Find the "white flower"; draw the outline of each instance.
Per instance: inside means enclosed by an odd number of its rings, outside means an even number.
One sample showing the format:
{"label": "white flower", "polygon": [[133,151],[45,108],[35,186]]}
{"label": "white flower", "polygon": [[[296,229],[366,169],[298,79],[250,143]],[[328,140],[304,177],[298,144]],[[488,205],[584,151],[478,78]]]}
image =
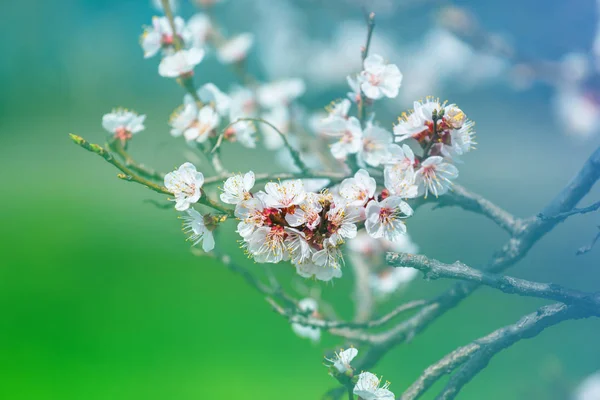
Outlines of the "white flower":
{"label": "white flower", "polygon": [[362,147],[360,151],[360,156],[365,163],[371,166],[376,167],[389,158],[389,153],[388,148],[391,143],[392,145],[392,137],[391,133],[381,127],[369,124],[363,132]]}
{"label": "white flower", "polygon": [[431,156],[425,160],[415,174],[415,182],[418,187],[418,196],[424,195],[425,199],[431,191],[436,197],[445,194],[452,185],[452,181],[458,177],[458,169],[453,165],[444,161],[443,157],[437,156]]}
{"label": "white flower", "polygon": [[384,270],[377,274],[372,274],[370,278],[370,285],[376,295],[382,297],[394,293],[417,277],[418,273],[418,270],[411,268],[395,268],[391,267]]}
{"label": "white flower", "polygon": [[195,129],[194,124],[196,123],[198,115],[198,111],[195,103],[188,103],[184,105],[183,104],[183,108],[179,108],[173,113],[169,122],[172,128],[170,132],[172,136],[177,137],[183,135],[186,130],[191,129]]}
{"label": "white flower", "polygon": [[596,372],[595,374],[589,376],[580,383],[576,389],[575,394],[572,400],[596,400],[600,399],[600,372]]}
{"label": "white flower", "polygon": [[339,187],[339,195],[351,205],[356,205],[361,206],[365,205],[368,200],[373,197],[376,189],[376,182],[374,178],[370,177],[369,173],[363,168],[356,172],[353,178],[349,178],[342,181]]}
{"label": "white flower", "polygon": [[201,48],[204,47],[212,29],[212,25],[209,17],[203,14],[198,13],[194,15],[188,20],[187,27],[190,33],[191,42],[193,47]]}
{"label": "white flower", "polygon": [[321,222],[321,218],[320,214],[322,210],[322,207],[319,201],[319,195],[312,193],[308,193],[305,199],[303,202],[286,213],[285,220],[293,227],[297,227],[304,225],[309,229],[314,231]]}
{"label": "white flower", "polygon": [[362,372],[359,376],[358,380],[354,388],[353,393],[364,400],[394,400],[395,398],[393,393],[388,389],[389,385],[388,381],[381,387],[379,387],[381,380],[375,375],[369,372]]}
{"label": "white flower", "polygon": [[376,100],[384,97],[395,98],[398,94],[399,89],[402,81],[402,75],[397,66],[393,64],[386,64],[381,56],[377,55],[369,55],[364,61],[364,69],[360,75],[361,88],[366,97]]}
{"label": "white flower", "polygon": [[270,182],[265,185],[265,191],[266,195],[262,199],[267,207],[278,208],[286,208],[299,205],[303,202],[306,197],[306,192],[305,192],[302,180],[288,180],[280,183]]}
{"label": "white flower", "polygon": [[288,107],[281,106],[272,109],[262,115],[262,119],[269,122],[279,130],[278,132],[267,124],[261,124],[261,128],[264,138],[264,144],[267,149],[272,150],[276,150],[282,148],[284,145],[284,140],[279,132],[283,134],[288,134],[290,122],[290,117]]}
{"label": "white flower", "polygon": [[[309,262],[301,264],[295,264],[297,274],[305,278],[314,278],[321,281],[327,282],[335,278],[341,278],[342,274],[341,268],[339,266],[330,265],[326,265],[320,266],[312,262]],[[314,259],[314,253],[313,256]]]}
{"label": "white flower", "polygon": [[337,137],[342,136],[346,128],[348,118],[348,114],[351,104],[349,100],[344,99],[336,103],[332,103],[328,111],[327,117],[323,118],[318,121],[318,131],[323,134]]}
{"label": "white flower", "polygon": [[[292,323],[291,326],[293,331],[299,336],[303,338],[307,338],[314,342],[319,341],[321,336],[321,331],[319,328],[307,326],[296,323]],[[308,313],[312,314],[308,317],[318,318],[318,304],[314,299],[310,298],[306,298],[299,301],[298,306],[301,311],[308,314]]]}
{"label": "white flower", "polygon": [[[152,22],[152,26],[145,28],[141,38],[141,45],[144,51],[144,57],[147,58],[151,57],[158,53],[162,48],[165,52],[165,54],[169,54],[173,52],[174,36],[169,20],[165,17],[153,17]],[[177,38],[184,41],[184,45],[190,38],[190,33],[186,28],[184,20],[180,17],[175,17],[174,20]]]}
{"label": "white flower", "polygon": [[452,150],[452,154],[454,158],[458,155],[459,156],[464,154],[475,148],[476,143],[474,139],[475,139],[474,123],[468,119],[459,129],[454,130],[451,132]]}
{"label": "white flower", "polygon": [[384,238],[391,241],[396,241],[402,235],[406,233],[406,227],[403,220],[413,214],[411,207],[399,197],[391,196],[379,202],[375,200],[370,201],[367,205],[366,210],[366,218],[365,227],[370,236],[377,238]]}
{"label": "white flower", "polygon": [[347,122],[345,129],[341,134],[341,136],[339,140],[331,146],[331,152],[334,157],[338,159],[342,159],[346,158],[348,154],[354,154],[360,151],[362,147],[362,131],[359,120],[354,117],[350,117]]}
{"label": "white flower", "polygon": [[162,59],[159,65],[159,74],[164,77],[175,78],[182,76],[188,76],[193,74],[194,67],[201,62],[204,56],[204,50],[196,48],[192,48],[188,50],[180,50],[173,54],[167,56]]}
{"label": "white flower", "polygon": [[202,108],[198,113],[197,118],[184,132],[184,136],[187,141],[197,141],[198,143],[202,143],[208,139],[211,133],[218,125],[220,121],[220,118],[218,114],[212,107],[207,105]]}
{"label": "white flower", "polygon": [[264,203],[258,197],[254,197],[239,203],[237,205],[235,209],[235,216],[241,221],[238,223],[237,232],[244,238],[248,238],[253,233],[255,229],[263,226],[267,220],[268,217],[264,214]]}
{"label": "white flower", "polygon": [[202,247],[205,252],[208,252],[214,249],[215,245],[213,234],[205,225],[203,216],[193,208],[187,209],[187,216],[181,217],[184,221],[183,225],[184,233],[191,235],[187,238],[195,245],[202,241]]}
{"label": "white flower", "polygon": [[331,362],[338,372],[342,374],[349,370],[353,369],[350,365],[351,361],[356,357],[358,353],[357,349],[351,347],[351,348],[344,350],[342,349],[339,353],[335,353],[335,357],[332,359],[327,359],[327,361]]}
{"label": "white flower", "polygon": [[[382,264],[384,261],[384,253],[389,251],[413,254],[417,254],[419,249],[417,245],[412,241],[408,233],[399,237],[399,240],[392,242],[382,238],[376,239],[372,237],[365,231],[361,230],[357,235],[357,237],[348,241],[348,246],[351,251],[362,256],[373,256],[381,258]],[[405,268],[394,268],[397,269],[407,269]]]}
{"label": "white flower", "polygon": [[178,169],[167,174],[164,179],[164,185],[175,197],[175,209],[179,211],[184,211],[188,209],[190,205],[197,202],[201,196],[201,188],[204,182],[204,177],[202,173],[197,171],[194,165],[188,162],[186,162],[178,168]]}
{"label": "white flower", "polygon": [[226,42],[217,49],[217,57],[221,63],[227,64],[239,62],[246,58],[247,54],[254,43],[254,36],[250,33],[245,33],[236,36]]}
{"label": "white flower", "polygon": [[306,87],[304,81],[298,78],[290,79],[277,81],[265,84],[260,86],[257,91],[257,97],[260,104],[266,108],[272,108],[280,106],[287,106],[294,100],[304,94]]}
{"label": "white flower", "polygon": [[304,233],[292,228],[285,228],[286,232],[288,235],[285,240],[290,255],[290,259],[293,264],[298,265],[304,264],[310,262],[312,258],[312,250],[308,242],[306,241]]}
{"label": "white flower", "polygon": [[329,231],[344,239],[350,239],[355,237],[357,233],[357,228],[355,224],[360,221],[361,217],[360,208],[355,206],[346,205],[338,203],[327,212],[327,218],[330,224],[328,227]]}
{"label": "white flower", "polygon": [[230,109],[230,113],[238,118],[243,117],[252,117],[256,115],[258,110],[258,105],[253,91],[245,87],[236,87],[234,90],[230,91],[229,96],[231,100]]}
{"label": "white flower", "polygon": [[[217,111],[221,116],[226,116],[229,110],[231,101],[230,97],[226,94],[219,90],[217,86],[211,83],[207,83],[202,86],[197,90],[197,94],[200,99],[203,103],[212,105]],[[191,95],[187,94],[184,98],[184,103],[195,103],[195,101]]]}
{"label": "white flower", "polygon": [[253,197],[250,192],[255,182],[255,177],[254,172],[250,171],[244,175],[239,174],[228,178],[224,183],[223,192],[220,196],[221,201],[228,204],[238,204],[243,201],[248,200]]}
{"label": "white flower", "polygon": [[361,97],[361,91],[360,87],[361,85],[360,81],[358,77],[347,76],[347,82],[350,87],[351,91],[347,93],[347,96],[352,102],[357,103],[360,101]]}
{"label": "white flower", "polygon": [[[437,99],[429,97],[423,102],[414,101],[413,110],[410,114],[403,113],[399,119],[399,123],[394,126],[393,132],[396,137],[394,141],[399,142],[412,138],[421,142],[425,140],[429,140],[430,136],[433,132],[433,111],[439,114],[444,107]],[[439,120],[438,125],[440,124],[441,120]]]}
{"label": "white flower", "polygon": [[414,154],[411,148],[405,144],[401,147],[392,143],[388,149],[391,157],[387,160],[387,164],[384,170],[384,182],[385,186],[390,192],[390,193],[403,198],[413,198],[417,196],[418,188],[414,183],[415,179],[415,173],[414,169],[415,159]]}
{"label": "white flower", "polygon": [[146,117],[145,115],[139,115],[134,112],[121,109],[116,109],[109,113],[104,115],[102,119],[102,125],[104,129],[113,134],[115,139],[121,140],[122,142],[131,139],[132,135],[145,129],[143,124]]}
{"label": "white flower", "polygon": [[[342,253],[340,251],[338,243],[332,243],[331,237],[330,239],[323,242],[323,249],[318,251],[313,254],[312,261],[316,266],[324,269],[328,269],[326,276],[336,277],[336,273],[331,270],[340,270],[339,275],[341,277],[341,266],[344,262]],[[320,278],[315,274],[316,278],[322,280],[326,280]]]}
{"label": "white flower", "polygon": [[225,131],[225,139],[232,141],[236,141],[246,148],[256,148],[256,127],[252,121],[242,120],[237,120],[244,117],[239,117],[231,111],[228,119],[232,121]]}
{"label": "white flower", "polygon": [[254,256],[255,261],[262,263],[278,263],[283,260],[287,260],[289,256],[285,242],[286,233],[283,227],[275,225],[276,226],[268,227],[264,226],[257,229],[247,238],[247,246],[248,252]]}
{"label": "white flower", "polygon": [[467,120],[465,113],[459,108],[454,104],[450,104],[452,105],[447,105],[444,109],[444,119],[447,125],[452,129],[460,129]]}

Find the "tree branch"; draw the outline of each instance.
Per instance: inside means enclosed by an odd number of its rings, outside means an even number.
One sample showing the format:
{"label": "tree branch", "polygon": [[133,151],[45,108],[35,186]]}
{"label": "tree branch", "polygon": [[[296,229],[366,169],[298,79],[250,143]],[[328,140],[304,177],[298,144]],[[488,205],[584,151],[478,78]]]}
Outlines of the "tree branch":
{"label": "tree branch", "polygon": [[[559,303],[542,307],[535,312],[525,316],[516,323],[497,330],[473,343],[479,347],[474,354],[470,355],[463,365],[451,378],[436,400],[450,400],[456,397],[464,385],[471,381],[477,374],[487,366],[489,362],[496,354],[523,339],[533,338],[547,328],[558,324],[566,320],[586,318],[591,315],[574,306]],[[406,397],[402,396],[402,400],[413,399],[418,397]]]}
{"label": "tree branch", "polygon": [[[414,316],[390,329],[379,334],[366,336],[373,345],[363,356],[357,364],[358,369],[368,369],[374,365],[394,346],[410,339],[416,334],[426,329],[430,323],[457,305],[480,285],[472,282],[460,282],[445,292],[433,299]],[[520,261],[537,242],[548,232],[556,226],[557,221],[545,221],[535,217],[522,221],[522,227],[516,234],[512,235],[508,241],[481,270],[493,272],[500,272]],[[576,176],[556,195],[542,211],[543,215],[554,215],[572,210],[577,204],[590,190],[600,176],[600,147],[590,156]]]}
{"label": "tree branch", "polygon": [[421,255],[413,255],[402,253],[387,253],[387,262],[394,267],[405,267],[417,269],[424,273],[424,278],[434,280],[440,278],[457,279],[482,284],[499,290],[505,293],[548,299],[588,309],[591,314],[600,316],[600,294],[587,293],[565,288],[559,285],[534,282],[507,276],[477,270],[458,261],[452,264],[445,264]]}

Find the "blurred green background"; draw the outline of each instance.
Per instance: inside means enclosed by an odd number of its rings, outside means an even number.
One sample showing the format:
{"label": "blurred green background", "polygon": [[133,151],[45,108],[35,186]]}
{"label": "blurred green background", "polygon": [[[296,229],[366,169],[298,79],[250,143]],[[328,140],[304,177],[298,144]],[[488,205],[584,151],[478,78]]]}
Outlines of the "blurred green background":
{"label": "blurred green background", "polygon": [[[97,157],[74,146],[66,136],[70,131],[102,144],[101,116],[115,106],[124,106],[148,115],[145,132],[136,137],[131,151],[136,158],[165,171],[183,162],[185,146],[168,135],[167,116],[181,101],[181,88],[156,74],[157,59],[143,60],[137,41],[143,24],[148,24],[154,12],[146,1],[63,1],[59,2],[28,1],[5,3],[0,31],[4,39],[0,45],[0,174],[2,178],[0,252],[0,399],[192,399],[205,398],[316,399],[335,384],[322,365],[322,355],[340,342],[326,335],[318,346],[296,337],[287,323],[237,276],[214,262],[191,255],[174,210],[160,210],[145,201],[159,197],[140,186],[118,180],[114,169]],[[479,151],[466,156],[459,183],[479,192],[521,217],[536,213],[563,186],[600,142],[599,136],[582,141],[560,134],[543,88],[517,94],[500,85],[468,91],[445,88],[439,95],[458,103],[478,125]],[[584,376],[600,369],[600,320],[567,322],[502,353],[460,395],[461,400],[561,398]],[[391,387],[398,395],[428,366],[451,350],[531,312],[544,302],[480,290],[409,343],[393,350],[373,371],[391,381]],[[542,240],[509,274],[540,281],[552,281],[583,290],[598,291],[600,248],[579,258],[573,253],[595,235],[598,215],[573,217]],[[497,227],[480,217],[454,209],[432,210],[425,206],[409,221],[410,234],[426,255],[450,262],[458,259],[476,265],[485,262],[507,237]],[[360,8],[315,1],[294,2],[308,16],[327,11],[312,33],[326,39],[330,26],[348,18],[360,19]],[[232,170],[272,171],[270,160],[261,153],[230,147],[223,156]],[[260,28],[243,14],[254,7],[252,2],[231,0],[216,11],[232,32]],[[346,319],[351,316],[351,271],[345,271],[345,278],[332,285],[315,283]],[[504,5],[478,6],[490,25],[510,24],[516,36],[526,38],[537,29],[504,11]],[[339,86],[324,90],[310,84],[302,103],[315,110],[346,93],[342,75]],[[403,295],[406,299],[433,296],[451,283],[416,280]],[[198,77],[225,87],[236,77],[208,59]],[[561,33],[561,43],[581,44],[581,30],[593,31],[593,19]],[[518,2],[531,21],[541,24],[536,0]],[[279,265],[273,270],[285,282],[296,280],[289,266]],[[530,47],[553,54],[557,41],[549,40]],[[228,235],[220,241],[235,257],[241,254]],[[409,28],[388,20],[382,24],[399,35]],[[591,2],[573,2],[579,16],[588,13]],[[260,61],[255,56],[249,63],[260,74]],[[600,192],[597,187],[586,201],[598,199]],[[380,116],[391,125],[394,115]]]}

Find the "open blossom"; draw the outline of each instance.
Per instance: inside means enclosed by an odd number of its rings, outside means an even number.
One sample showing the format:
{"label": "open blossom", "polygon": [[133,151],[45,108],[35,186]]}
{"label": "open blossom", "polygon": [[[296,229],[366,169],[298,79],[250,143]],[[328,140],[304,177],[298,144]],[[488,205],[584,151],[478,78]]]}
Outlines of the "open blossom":
{"label": "open blossom", "polygon": [[104,115],[102,119],[102,124],[103,128],[114,135],[114,138],[123,142],[131,139],[132,135],[137,133],[145,129],[143,124],[146,117],[145,115],[139,115],[134,112],[122,109],[116,109],[109,113]]}
{"label": "open blossom", "polygon": [[[169,21],[167,17],[153,17],[151,26],[145,28],[140,41],[144,52],[144,57],[147,58],[154,56],[162,49],[165,54],[171,54],[174,50],[174,35]],[[174,21],[176,32],[176,37],[185,43],[189,41],[191,37],[189,30],[186,27],[184,20],[180,17],[175,17]]]}
{"label": "open blossom", "polygon": [[[292,323],[291,326],[293,331],[300,337],[309,339],[314,342],[319,341],[321,336],[321,329],[296,323]],[[299,301],[298,307],[303,313],[308,314],[309,319],[320,319],[318,312],[318,304],[314,299],[310,298],[306,298]]]}
{"label": "open blossom", "polygon": [[318,265],[313,262],[308,262],[301,264],[295,264],[297,274],[304,278],[313,278],[324,282],[328,282],[335,278],[342,278],[342,271],[340,267],[332,264]]}
{"label": "open blossom", "polygon": [[212,233],[206,226],[204,222],[204,217],[199,212],[192,208],[187,210],[187,216],[182,217],[183,221],[183,229],[185,233],[189,235],[189,240],[193,242],[193,245],[196,245],[202,241],[202,249],[206,252],[213,250],[215,246],[214,238]]}
{"label": "open blossom", "polygon": [[187,27],[190,36],[191,42],[193,47],[201,48],[205,46],[212,29],[212,25],[210,19],[207,15],[198,13],[194,15],[188,20]]}
{"label": "open blossom", "polygon": [[289,258],[285,241],[287,235],[283,227],[279,226],[264,226],[255,230],[250,236],[247,241],[247,249],[250,254],[252,254],[255,260],[260,263],[278,263]]}
{"label": "open blossom", "polygon": [[203,107],[197,114],[197,118],[191,123],[183,133],[184,136],[187,141],[196,141],[199,143],[205,142],[209,137],[211,133],[218,125],[220,121],[220,118],[218,114],[212,107],[207,105]]}
{"label": "open blossom", "polygon": [[357,227],[355,224],[361,220],[360,207],[341,204],[336,204],[336,206],[330,209],[327,214],[327,218],[329,222],[328,227],[329,232],[336,235],[336,238],[346,239],[350,239],[355,237],[357,233]]}
{"label": "open blossom", "polygon": [[[195,129],[194,125],[197,121],[198,113],[197,107],[195,103],[188,103],[180,107],[172,114],[169,122],[171,126],[171,130],[170,132],[173,137],[178,137],[184,135],[184,132],[189,129]],[[191,132],[186,136],[192,136],[195,134]]]}
{"label": "open blossom", "polygon": [[[322,268],[337,270],[341,270],[341,267],[343,263],[343,257],[339,247],[338,243],[329,239],[323,242],[323,249],[318,251],[313,254],[312,260],[315,265]],[[333,277],[336,277],[332,270],[331,272]]]}
{"label": "open blossom", "polygon": [[370,201],[367,205],[366,210],[366,218],[365,227],[370,236],[377,238],[384,238],[391,241],[399,240],[398,237],[406,233],[406,227],[403,220],[413,214],[412,208],[399,197],[391,196],[379,202],[375,200]]}
{"label": "open blossom", "polygon": [[306,239],[304,233],[292,228],[285,228],[287,235],[286,240],[286,244],[290,255],[290,259],[293,264],[299,265],[311,262],[313,253],[312,249]]}
{"label": "open blossom", "polygon": [[345,179],[339,186],[339,195],[351,205],[355,205],[362,206],[366,204],[369,199],[373,198],[376,188],[376,182],[374,178],[370,177],[369,173],[365,169],[361,169],[355,173],[354,177]]}
{"label": "open blossom", "polygon": [[273,108],[279,106],[287,106],[294,100],[304,94],[306,86],[303,80],[298,78],[271,82],[260,86],[257,90],[257,95],[258,101],[262,107],[269,108]]}
{"label": "open blossom", "polygon": [[[220,91],[218,87],[212,83],[207,83],[202,86],[197,90],[197,94],[202,103],[209,104],[222,116],[227,115],[229,111],[231,100],[229,96],[221,91]],[[191,95],[187,94],[184,98],[184,103],[195,103],[195,101]]]}
{"label": "open blossom", "polygon": [[293,212],[287,213],[285,219],[288,224],[293,227],[297,227],[301,225],[305,225],[310,230],[314,231],[321,222],[321,216],[322,206],[319,201],[319,195],[312,193],[307,193],[305,200],[294,208]]}
{"label": "open blossom", "polygon": [[240,120],[244,116],[238,116],[232,109],[229,115],[230,125],[226,129],[224,133],[225,139],[232,142],[236,141],[246,148],[255,148],[257,140],[256,137],[256,127],[252,121]]}
{"label": "open blossom", "polygon": [[352,392],[364,400],[394,400],[395,398],[394,393],[389,390],[389,381],[380,387],[381,380],[375,375],[369,372],[362,372],[359,376],[358,380]]}
{"label": "open blossom", "polygon": [[441,156],[431,156],[424,161],[416,172],[415,177],[415,182],[418,187],[418,195],[427,197],[429,193],[433,193],[436,197],[444,194],[449,190],[452,185],[452,181],[458,177],[458,169],[453,165],[447,162]]}
{"label": "open blossom", "polygon": [[364,62],[364,69],[361,73],[359,79],[361,84],[360,86],[364,94],[369,98],[375,100],[385,97],[394,98],[397,96],[402,80],[402,75],[397,66],[393,64],[386,64],[381,56],[377,55],[369,55]]}
{"label": "open blossom", "polygon": [[252,198],[250,191],[254,185],[255,181],[255,177],[254,172],[250,171],[244,175],[239,174],[228,178],[224,183],[223,192],[220,196],[221,201],[228,204],[238,204],[243,201],[248,200]]}
{"label": "open blossom", "polygon": [[287,134],[290,127],[290,114],[288,108],[283,106],[278,106],[266,112],[262,115],[262,119],[267,121],[278,129],[278,132],[267,124],[261,124],[261,128],[264,138],[264,144],[267,149],[272,150],[276,150],[282,148],[285,144],[284,140],[279,132],[283,134]]}
{"label": "open blossom", "polygon": [[278,208],[286,208],[299,205],[303,202],[306,197],[306,192],[305,192],[302,180],[288,180],[280,183],[270,182],[265,185],[265,192],[266,194],[263,199],[267,207]]}
{"label": "open blossom", "polygon": [[258,111],[258,104],[253,90],[243,87],[238,86],[229,92],[229,96],[231,100],[230,108],[230,112],[238,118],[243,117],[253,117],[257,115]]}
{"label": "open blossom", "polygon": [[361,159],[367,164],[374,167],[377,167],[390,157],[388,149],[393,140],[391,133],[386,130],[385,129],[370,123],[363,132],[362,147],[359,152]]}
{"label": "open blossom", "polygon": [[254,36],[250,33],[245,33],[236,36],[220,46],[217,50],[217,57],[222,64],[229,64],[239,62],[245,59],[254,42]]}
{"label": "open blossom", "polygon": [[394,126],[393,132],[396,137],[394,141],[399,142],[412,138],[420,142],[429,141],[430,137],[433,132],[433,112],[439,113],[445,108],[436,98],[428,97],[424,102],[416,101],[413,104],[413,110],[409,114],[403,113],[399,119],[399,123]]}
{"label": "open blossom", "polygon": [[188,50],[181,50],[166,56],[162,59],[159,65],[159,74],[164,77],[175,78],[183,76],[188,76],[192,74],[195,67],[197,65],[201,62],[204,56],[204,50],[193,47]]}
{"label": "open blossom", "polygon": [[333,103],[329,106],[327,115],[325,118],[321,118],[318,122],[318,131],[326,135],[335,136],[341,136],[345,132],[348,119],[348,114],[351,104],[349,100],[345,99]]}
{"label": "open blossom", "polygon": [[175,197],[175,209],[179,211],[184,211],[188,209],[190,205],[197,202],[201,196],[201,188],[204,182],[204,177],[202,173],[197,171],[194,165],[188,162],[180,166],[178,169],[167,174],[164,179],[164,185]]}
{"label": "open blossom", "polygon": [[342,374],[349,370],[353,369],[350,364],[352,360],[356,357],[358,353],[357,349],[351,347],[351,348],[344,350],[342,349],[339,353],[335,353],[334,359],[327,359],[327,361],[331,362],[333,366],[338,372]]}
{"label": "open blossom", "polygon": [[350,117],[347,122],[345,129],[341,134],[338,141],[331,145],[331,152],[334,157],[338,159],[344,159],[350,154],[354,154],[360,151],[363,144],[362,139],[363,135],[359,120],[354,117]]}
{"label": "open blossom", "polygon": [[401,147],[395,144],[391,144],[388,149],[390,156],[384,170],[384,182],[385,186],[391,194],[404,198],[412,198],[417,197],[418,189],[414,182],[415,180],[415,172],[414,168],[415,162],[415,157],[411,148],[405,144]]}
{"label": "open blossom", "polygon": [[247,238],[258,228],[264,226],[267,222],[268,218],[265,214],[265,206],[261,199],[257,197],[254,197],[237,204],[235,211],[235,215],[240,221],[238,224],[237,231],[243,238]]}
{"label": "open blossom", "polygon": [[347,76],[347,82],[351,90],[351,91],[347,93],[347,96],[349,100],[355,103],[359,103],[361,98],[361,83],[359,78],[357,77]]}

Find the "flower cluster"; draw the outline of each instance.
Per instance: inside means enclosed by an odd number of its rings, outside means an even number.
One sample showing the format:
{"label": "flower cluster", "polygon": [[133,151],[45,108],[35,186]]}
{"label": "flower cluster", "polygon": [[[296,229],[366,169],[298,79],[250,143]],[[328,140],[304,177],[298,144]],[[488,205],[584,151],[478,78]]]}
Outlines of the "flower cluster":
{"label": "flower cluster", "polygon": [[[397,96],[403,76],[394,64],[386,64],[380,55],[372,55],[364,60],[363,70],[355,77],[347,77],[352,91],[348,94],[349,99],[343,99],[333,103],[327,109],[328,115],[319,122],[317,129],[321,134],[337,139],[331,146],[331,154],[336,158],[342,160],[354,157],[359,165],[384,169],[385,185],[390,194],[403,198],[426,197],[431,193],[436,196],[445,194],[452,187],[452,181],[458,177],[458,170],[454,164],[461,162],[459,157],[468,152],[474,148],[474,123],[468,119],[463,111],[454,104],[440,103],[438,99],[428,98],[423,102],[414,102],[414,110],[401,116],[391,132],[376,124],[372,113],[363,123],[360,118],[349,114],[353,101],[357,104],[358,110],[364,112],[364,107],[376,100],[386,97],[392,98]],[[416,155],[413,148],[418,150]]]}
{"label": "flower cluster", "polygon": [[403,220],[413,214],[410,206],[399,197],[393,196],[376,195],[377,183],[366,170],[360,170],[352,177],[344,180],[330,191],[314,192],[307,191],[302,180],[292,180],[266,183],[263,191],[252,192],[255,181],[253,172],[228,178],[224,185],[221,201],[235,205],[235,216],[240,220],[237,230],[243,240],[243,246],[251,257],[261,263],[277,263],[290,260],[299,275],[326,281],[342,276],[343,257],[340,248],[345,241],[356,237],[359,224],[363,224],[369,235],[374,238],[384,238],[392,241],[397,240],[407,231]]}

